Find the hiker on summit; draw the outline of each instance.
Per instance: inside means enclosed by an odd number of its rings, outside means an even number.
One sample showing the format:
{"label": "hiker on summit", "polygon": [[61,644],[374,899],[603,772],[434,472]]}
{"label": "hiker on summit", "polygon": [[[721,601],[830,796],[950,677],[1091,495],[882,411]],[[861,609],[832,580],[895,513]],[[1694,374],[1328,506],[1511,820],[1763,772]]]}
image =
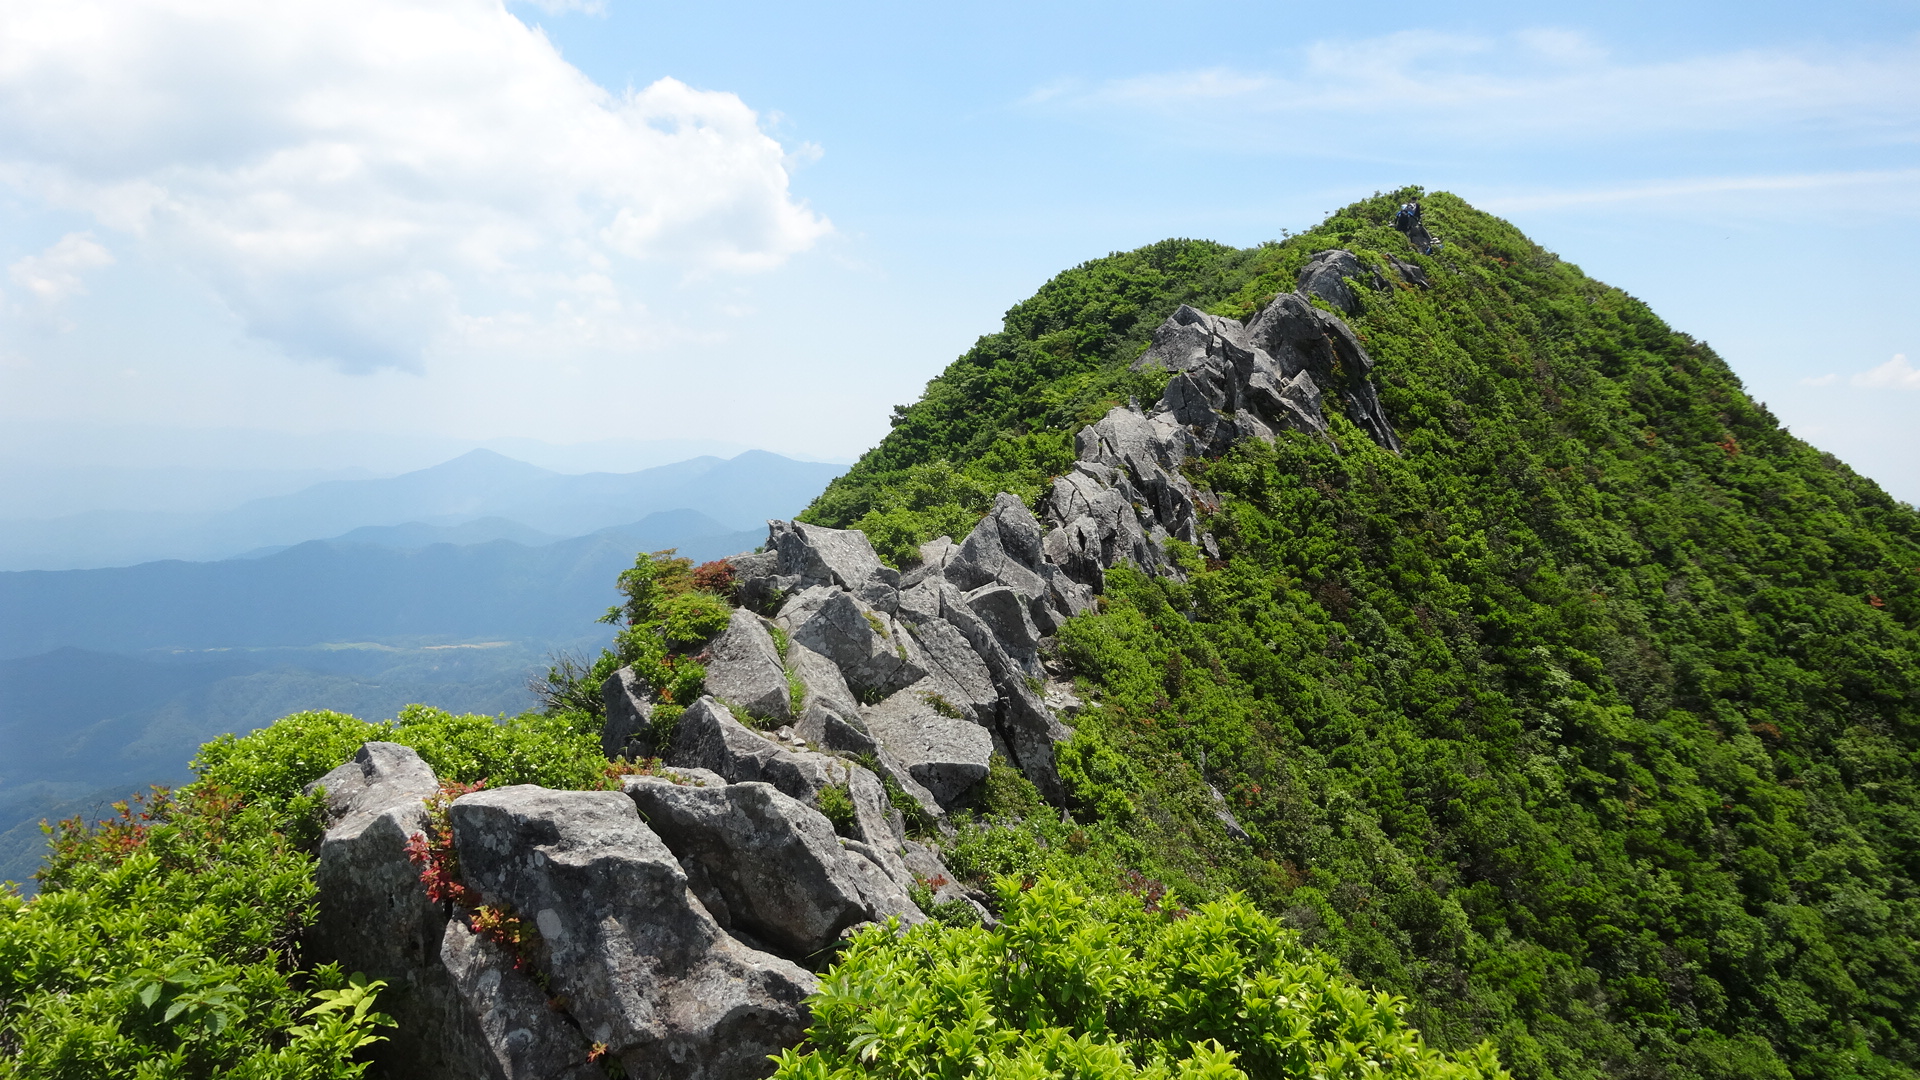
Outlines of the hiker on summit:
{"label": "hiker on summit", "polygon": [[1393,227],[1404,233],[1409,232],[1421,225],[1421,211],[1417,201],[1410,201],[1399,208],[1393,220]]}

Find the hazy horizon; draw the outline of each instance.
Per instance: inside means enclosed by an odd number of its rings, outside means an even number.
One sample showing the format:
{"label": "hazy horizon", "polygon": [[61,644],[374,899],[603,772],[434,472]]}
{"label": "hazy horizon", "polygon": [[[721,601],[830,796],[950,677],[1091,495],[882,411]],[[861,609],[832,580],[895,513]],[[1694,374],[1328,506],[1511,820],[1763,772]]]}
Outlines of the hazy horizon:
{"label": "hazy horizon", "polygon": [[609,441],[703,443],[849,462],[886,434],[888,415],[1047,278],[1086,259],[1178,235],[1249,246],[1310,225],[1354,198],[1411,183],[1456,192],[1713,346],[1789,427],[1909,501],[1920,501],[1919,264],[1897,256],[1920,240],[1920,8],[1888,0],[1832,4],[1573,5],[1490,0],[1448,8],[1389,1],[1356,26],[1347,12],[1240,3],[902,9],[750,3],[692,8],[635,0],[239,2],[24,0],[0,19],[0,431],[0,463],[47,466],[400,470],[504,440],[567,448],[588,468]]}

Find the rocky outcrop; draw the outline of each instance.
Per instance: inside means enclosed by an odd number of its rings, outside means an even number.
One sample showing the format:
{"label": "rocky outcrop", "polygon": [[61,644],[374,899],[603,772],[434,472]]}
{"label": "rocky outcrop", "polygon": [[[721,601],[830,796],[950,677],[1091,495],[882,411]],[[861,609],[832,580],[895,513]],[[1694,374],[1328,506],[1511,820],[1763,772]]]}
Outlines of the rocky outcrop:
{"label": "rocky outcrop", "polygon": [[[852,926],[891,919],[910,925],[926,918],[907,895],[915,881],[904,840],[879,807],[884,798],[870,772],[850,772],[838,783],[864,793],[866,840],[842,839],[819,810],[765,782],[731,783],[715,772],[690,767],[627,778],[624,791],[555,791],[526,785],[464,794],[446,810],[464,896],[455,902],[430,901],[413,855],[427,851],[428,799],[440,791],[432,771],[406,747],[374,742],[324,779],[331,823],[321,846],[316,954],[390,983],[380,1003],[401,1025],[377,1053],[375,1075],[442,1080],[461,1078],[605,1080],[600,1061],[616,1060],[627,1077],[746,1080],[769,1073],[768,1055],[799,1042],[809,1021],[804,1001],[816,980],[796,959],[820,958]],[[476,912],[518,923],[524,945],[510,953]],[[807,771],[762,761],[762,771],[795,779]],[[923,852],[915,864],[945,875]]]}
{"label": "rocky outcrop", "polygon": [[765,783],[738,783],[716,788],[687,787],[654,777],[634,777],[624,787],[652,830],[662,838],[686,870],[694,892],[722,926],[748,935],[782,955],[804,960],[817,958],[836,943],[842,932],[856,925],[895,916],[910,924],[925,919],[903,890],[867,858],[843,848],[831,824],[819,811]]}
{"label": "rocky outcrop", "polygon": [[[1387,277],[1349,251],[1320,251],[1299,271],[1299,291],[1278,296],[1246,323],[1181,306],[1161,324],[1135,367],[1164,369],[1171,376],[1155,408],[1117,407],[1076,434],[1076,463],[1041,500],[1037,517],[1019,498],[1004,492],[965,538],[940,537],[922,546],[919,565],[900,575],[882,564],[861,532],[772,521],[764,550],[730,559],[741,604],[772,619],[790,638],[783,663],[753,615],[741,610],[709,651],[708,691],[768,727],[791,723],[800,739],[828,752],[868,759],[929,809],[950,810],[965,805],[1000,753],[1052,800],[1062,798],[1052,748],[1071,733],[1044,699],[1048,642],[1066,620],[1093,607],[1107,571],[1123,563],[1175,579],[1184,575],[1167,547],[1175,539],[1219,557],[1204,521],[1218,502],[1185,475],[1189,458],[1225,453],[1236,441],[1294,431],[1332,441],[1326,410],[1329,399],[1377,444],[1396,454],[1400,447],[1371,380],[1372,359],[1340,316],[1315,304],[1355,313],[1363,291],[1387,287]],[[607,744],[635,745],[625,733],[639,714],[610,682]],[[689,744],[682,757],[715,767]]]}
{"label": "rocky outcrop", "polygon": [[[783,605],[776,619],[796,643],[830,659],[840,671],[850,689],[861,698],[878,699],[908,686],[926,675],[915,641],[890,616],[839,585],[811,585]],[[893,599],[893,608],[897,610],[897,593]]]}
{"label": "rocky outcrop", "polygon": [[1360,300],[1349,280],[1359,280],[1375,291],[1387,288],[1387,283],[1379,272],[1363,263],[1351,252],[1340,248],[1315,253],[1297,275],[1297,291],[1304,296],[1317,297],[1346,314],[1357,314],[1361,308]]}
{"label": "rocky outcrop", "polygon": [[783,661],[766,626],[759,617],[741,607],[731,613],[728,627],[708,646],[705,683],[708,693],[725,702],[734,709],[775,725],[784,724],[792,719],[791,691]]}
{"label": "rocky outcrop", "polygon": [[649,686],[629,667],[624,667],[609,676],[602,684],[602,696],[606,715],[602,735],[602,751],[609,759],[618,757],[643,758],[653,756],[650,728],[652,712]]}
{"label": "rocky outcrop", "polygon": [[601,1077],[601,1071],[587,1063],[588,1044],[547,1006],[547,996],[448,913],[446,905],[430,901],[407,847],[428,825],[427,799],[439,793],[439,781],[413,750],[393,743],[365,743],[354,759],[309,786],[325,788],[331,824],[320,846],[316,874],[318,914],[311,944],[316,954],[388,983],[380,1007],[394,1017],[405,1037],[388,1040],[375,1049],[376,1072],[384,1076],[439,1078]]}
{"label": "rocky outcrop", "polygon": [[630,1076],[689,1078],[758,1076],[770,1071],[766,1056],[800,1041],[808,1019],[803,999],[815,986],[813,975],[789,961],[749,947],[726,933],[690,890],[688,876],[671,850],[640,819],[632,799],[621,792],[562,792],[524,785],[469,794],[452,803],[450,814],[462,872],[489,902],[505,906],[537,929],[536,961],[554,1001],[561,1003],[586,1040],[605,1045]]}

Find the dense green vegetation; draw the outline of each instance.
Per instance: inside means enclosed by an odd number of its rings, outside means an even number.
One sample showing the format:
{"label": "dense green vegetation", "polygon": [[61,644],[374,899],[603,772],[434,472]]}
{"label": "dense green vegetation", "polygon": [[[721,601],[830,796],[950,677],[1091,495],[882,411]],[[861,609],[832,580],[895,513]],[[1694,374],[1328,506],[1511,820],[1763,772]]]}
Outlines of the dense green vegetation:
{"label": "dense green vegetation", "polygon": [[320,801],[301,789],[347,759],[368,739],[387,739],[415,747],[443,779],[467,783],[537,783],[564,788],[605,787],[607,763],[599,754],[596,728],[579,715],[525,715],[508,722],[414,706],[380,725],[330,711],[297,714],[243,738],[227,736],[206,745],[193,765],[198,780],[175,793],[160,792],[103,823],[64,822],[57,828],[35,900],[0,891],[0,1077],[42,1080],[233,1078],[237,1080],[334,1080],[363,1074],[355,1052],[386,1033],[387,1019],[376,1011],[380,984],[359,982],[333,965],[311,963],[300,955],[301,938],[315,916],[314,849],[321,828]]}
{"label": "dense green vegetation", "polygon": [[[893,523],[896,559],[957,517],[913,485],[945,471],[1031,496],[1076,425],[1130,392],[1151,399],[1125,367],[1177,300],[1243,318],[1284,288],[1313,251],[1344,246],[1384,269],[1355,325],[1406,454],[1388,455],[1336,416],[1336,447],[1293,434],[1194,465],[1195,479],[1224,497],[1209,525],[1224,550],[1180,585],[1114,572],[1100,613],[1073,622],[1059,638],[1091,701],[1063,758],[1082,828],[1036,815],[1016,832],[976,830],[961,847],[976,872],[1042,867],[1087,875],[1128,858],[1191,904],[1238,887],[1372,986],[1411,998],[1413,1019],[1439,1046],[1464,1047],[1490,1036],[1517,1077],[1911,1077],[1920,1058],[1916,927],[1920,906],[1920,515],[1784,431],[1705,345],[1673,331],[1637,300],[1589,279],[1501,222],[1443,194],[1424,200],[1429,224],[1449,242],[1442,258],[1420,258],[1385,224],[1404,191],[1348,207],[1308,234],[1246,253],[1176,241],[1086,264],[1052,281],[896,415],[894,432],[809,511],[825,525]],[[1220,790],[1255,840],[1233,844],[1216,824],[1206,782]],[[1380,262],[1385,253],[1422,264],[1434,287],[1410,289]]]}
{"label": "dense green vegetation", "polygon": [[1291,932],[1233,895],[1191,911],[1124,896],[1088,899],[1058,880],[1032,884],[1008,877],[998,884],[1002,924],[992,929],[925,924],[900,940],[883,928],[868,929],[851,945],[813,998],[814,1020],[806,1047],[782,1054],[775,1080],[1071,1077],[1080,1080],[1243,1080],[1247,1077],[1401,1077],[1434,1080],[1507,1080],[1489,1044],[1451,1059],[1427,1047],[1403,1019],[1404,1001],[1355,987]]}

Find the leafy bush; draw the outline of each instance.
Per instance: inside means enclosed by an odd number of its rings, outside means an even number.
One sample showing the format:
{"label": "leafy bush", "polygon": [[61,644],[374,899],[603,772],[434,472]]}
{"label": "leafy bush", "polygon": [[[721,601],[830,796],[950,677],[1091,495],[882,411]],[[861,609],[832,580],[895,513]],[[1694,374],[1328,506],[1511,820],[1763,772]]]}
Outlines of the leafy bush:
{"label": "leafy bush", "polygon": [[1062,882],[1046,878],[1029,888],[1007,878],[998,885],[1003,921],[993,930],[926,924],[901,937],[880,927],[859,934],[810,1000],[814,1018],[805,1049],[783,1052],[774,1075],[781,1080],[856,1080],[863,1077],[1157,1078],[1224,1080],[1247,1077],[1402,1077],[1507,1080],[1487,1043],[1450,1058],[1426,1046],[1404,1020],[1405,1003],[1389,995],[1367,993],[1340,975],[1332,959],[1302,946],[1297,935],[1233,895],[1189,911],[1152,910],[1131,897],[1087,898]]}
{"label": "leafy bush", "polygon": [[372,1008],[381,984],[350,983],[335,966],[302,971],[292,968],[292,950],[314,911],[311,859],[286,836],[293,824],[313,819],[315,799],[261,797],[204,781],[175,795],[160,792],[140,805],[121,804],[120,817],[91,827],[72,820],[57,827],[40,895],[30,902],[9,891],[0,898],[0,1076],[54,1080],[200,1077],[343,1078],[360,1076],[366,1066],[352,1057],[390,1022]]}
{"label": "leafy bush", "polygon": [[815,806],[834,826],[837,832],[843,835],[854,835],[857,811],[847,783],[835,783],[823,786],[815,797]]}
{"label": "leafy bush", "polygon": [[366,1066],[352,1058],[389,1023],[375,1008],[382,984],[351,980],[334,966],[298,969],[295,946],[315,915],[312,847],[320,832],[319,800],[300,789],[348,759],[364,741],[379,739],[411,745],[448,782],[595,788],[609,783],[591,717],[578,713],[499,720],[410,705],[393,721],[375,724],[334,712],[297,713],[251,735],[222,737],[203,746],[193,765],[199,779],[175,794],[163,791],[98,825],[69,820],[56,829],[39,897],[0,896],[0,1076],[65,1080],[223,1076],[283,1080],[357,1077]]}

